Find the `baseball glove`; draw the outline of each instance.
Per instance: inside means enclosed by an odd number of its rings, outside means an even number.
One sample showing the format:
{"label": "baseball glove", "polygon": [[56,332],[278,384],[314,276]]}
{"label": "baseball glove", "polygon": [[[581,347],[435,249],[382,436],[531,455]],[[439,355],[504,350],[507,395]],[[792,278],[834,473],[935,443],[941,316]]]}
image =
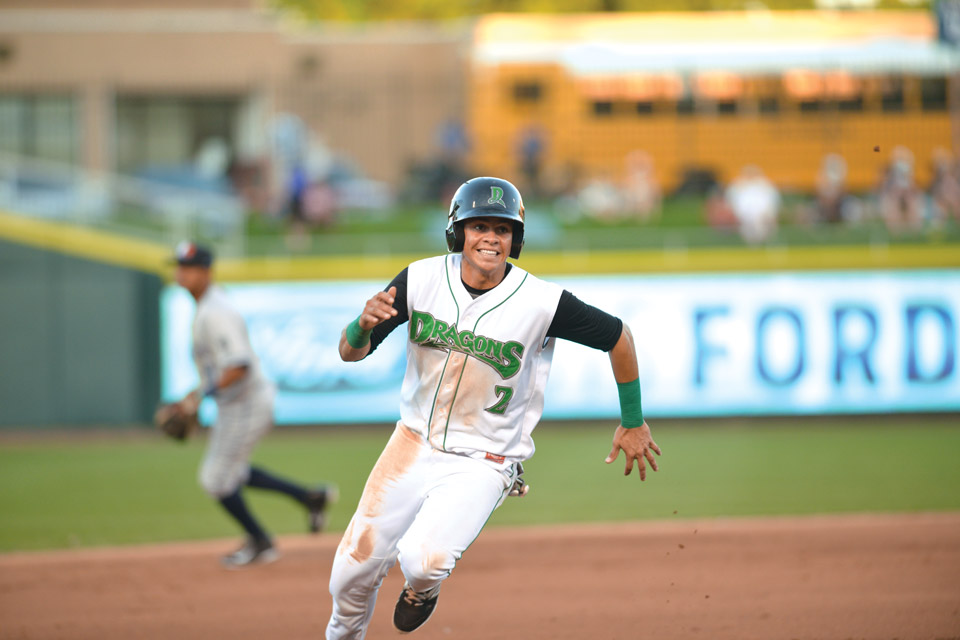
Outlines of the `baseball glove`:
{"label": "baseball glove", "polygon": [[521,463],[517,463],[517,476],[507,495],[513,497],[525,497],[529,491],[530,487],[523,479],[524,470]]}
{"label": "baseball glove", "polygon": [[154,424],[163,434],[178,441],[184,441],[201,428],[196,411],[185,411],[179,403],[161,404],[154,413]]}

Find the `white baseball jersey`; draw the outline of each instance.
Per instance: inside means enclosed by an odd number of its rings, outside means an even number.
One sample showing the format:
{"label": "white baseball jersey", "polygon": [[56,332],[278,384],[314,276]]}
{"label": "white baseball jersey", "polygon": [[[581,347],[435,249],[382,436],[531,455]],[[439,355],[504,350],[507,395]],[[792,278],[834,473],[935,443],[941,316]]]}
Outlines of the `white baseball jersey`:
{"label": "white baseball jersey", "polygon": [[219,406],[239,400],[242,396],[264,390],[269,384],[262,373],[258,359],[252,348],[243,317],[231,304],[224,291],[213,284],[204,293],[198,302],[192,329],[193,345],[193,356],[201,381],[200,389],[207,389],[211,383],[219,381],[225,369],[247,365],[247,375],[217,394],[216,399]]}
{"label": "white baseball jersey", "polygon": [[230,303],[226,295],[219,287],[210,286],[199,300],[193,326],[193,355],[201,380],[201,389],[206,389],[212,382],[219,381],[225,369],[246,365],[247,375],[226,388],[218,391],[215,397],[218,409],[217,423],[213,425],[206,453],[199,472],[199,480],[204,489],[213,496],[222,497],[230,494],[246,481],[249,475],[249,459],[258,440],[272,428],[274,392],[273,387],[264,376],[250,342],[243,317]]}
{"label": "white baseball jersey", "polygon": [[456,254],[416,261],[408,267],[407,298],[409,320],[407,367],[401,391],[401,422],[425,438],[435,449],[482,458],[504,465],[530,458],[535,451],[531,433],[540,420],[555,341],[547,337],[563,288],[539,279],[514,265],[499,285],[474,299],[462,284],[460,270],[462,255]]}

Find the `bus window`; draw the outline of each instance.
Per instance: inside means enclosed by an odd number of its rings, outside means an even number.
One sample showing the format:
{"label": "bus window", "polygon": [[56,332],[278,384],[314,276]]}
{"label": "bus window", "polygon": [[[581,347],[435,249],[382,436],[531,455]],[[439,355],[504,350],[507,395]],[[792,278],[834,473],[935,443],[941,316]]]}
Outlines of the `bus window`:
{"label": "bus window", "polygon": [[899,112],[904,110],[904,96],[903,79],[899,76],[890,76],[885,78],[881,86],[881,109],[885,112]]}
{"label": "bus window", "polygon": [[595,117],[608,117],[612,115],[613,111],[613,103],[609,101],[596,101],[592,103],[592,112]]}
{"label": "bus window", "polygon": [[651,115],[653,112],[653,103],[648,101],[640,101],[635,103],[635,110],[636,114],[641,115]]}
{"label": "bus window", "polygon": [[921,79],[921,102],[923,111],[944,111],[947,107],[947,83],[945,77],[925,77]]}
{"label": "bus window", "polygon": [[758,109],[761,114],[768,115],[775,115],[779,113],[780,109],[779,100],[775,97],[763,97],[758,100]]}
{"label": "bus window", "polygon": [[682,98],[677,102],[676,109],[678,115],[685,116],[693,115],[696,110],[695,100],[689,96],[686,97]]}
{"label": "bus window", "polygon": [[542,86],[539,82],[520,81],[513,84],[513,97],[515,102],[522,103],[533,103],[541,101],[543,93]]}
{"label": "bus window", "polygon": [[738,109],[738,103],[732,99],[728,101],[718,101],[716,107],[717,105],[717,113],[723,115],[732,115],[737,113]]}
{"label": "bus window", "polygon": [[858,95],[859,96],[852,96],[841,99],[837,101],[837,109],[842,112],[857,112],[863,110],[863,97]]}

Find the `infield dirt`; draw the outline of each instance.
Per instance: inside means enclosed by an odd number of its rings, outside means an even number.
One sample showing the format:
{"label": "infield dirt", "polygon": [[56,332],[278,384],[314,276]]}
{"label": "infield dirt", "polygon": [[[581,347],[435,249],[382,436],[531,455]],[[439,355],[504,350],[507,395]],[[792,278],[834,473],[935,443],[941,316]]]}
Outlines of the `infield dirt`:
{"label": "infield dirt", "polygon": [[[524,528],[490,528],[477,539],[443,587],[434,617],[414,637],[422,639],[625,639],[629,638],[738,640],[847,639],[960,639],[960,513],[921,514],[820,516],[795,518],[682,520],[601,525]],[[31,638],[179,640],[208,639],[257,640],[322,638],[332,606],[326,583],[339,534],[278,537],[283,558],[275,564],[235,572],[220,569],[217,557],[235,547],[237,540],[69,551],[0,554],[0,638]],[[368,639],[397,637],[390,618],[403,578],[395,567],[384,582]]]}

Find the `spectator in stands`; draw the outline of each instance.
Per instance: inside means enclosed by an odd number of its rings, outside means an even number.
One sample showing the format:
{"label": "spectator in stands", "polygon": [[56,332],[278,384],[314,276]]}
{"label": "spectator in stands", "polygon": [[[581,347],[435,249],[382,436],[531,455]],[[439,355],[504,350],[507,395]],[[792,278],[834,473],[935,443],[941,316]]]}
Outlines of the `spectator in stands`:
{"label": "spectator in stands", "polygon": [[450,118],[441,124],[437,131],[437,146],[440,151],[440,157],[443,162],[457,168],[462,168],[470,148],[468,137],[462,122],[456,118]]}
{"label": "spectator in stands", "polygon": [[312,243],[311,230],[319,226],[327,226],[334,223],[338,209],[337,199],[329,179],[333,165],[333,156],[323,141],[315,135],[310,135],[300,158],[290,168],[286,192],[287,199],[282,213],[287,217],[289,231],[286,238],[287,247],[294,251],[307,251]]}
{"label": "spectator in stands", "polygon": [[546,197],[552,204],[553,213],[557,220],[570,224],[581,220],[586,214],[579,200],[580,188],[584,181],[582,177],[583,170],[581,166],[571,161],[558,163],[548,168],[543,175],[543,185]]}
{"label": "spectator in stands", "polygon": [[886,169],[879,191],[879,205],[882,218],[891,232],[898,233],[907,230],[919,230],[923,223],[923,194],[916,184],[914,176],[914,156],[910,150],[902,146],[896,146],[891,153],[891,161]]}
{"label": "spectator in stands", "polygon": [[626,170],[623,193],[624,205],[626,214],[637,219],[643,223],[660,216],[661,194],[654,173],[653,159],[648,152],[641,150],[636,150],[627,154],[625,160]]}
{"label": "spectator in stands", "polygon": [[776,231],[781,200],[778,189],[764,174],[760,168],[754,165],[746,165],[741,171],[740,175],[731,183],[726,192],[726,198],[736,219],[741,237],[751,245],[768,241]]}
{"label": "spectator in stands", "polygon": [[601,172],[589,180],[579,191],[577,195],[578,202],[582,212],[588,217],[603,221],[611,221],[621,217],[623,210],[623,199],[620,191],[607,172]]}
{"label": "spectator in stands", "polygon": [[439,152],[438,165],[436,172],[438,184],[436,188],[438,198],[442,201],[449,201],[456,189],[468,178],[467,171],[467,159],[470,149],[470,143],[468,135],[462,122],[457,118],[450,118],[439,127],[436,137]]}
{"label": "spectator in stands", "polygon": [[818,222],[836,224],[843,220],[843,209],[845,200],[848,196],[846,185],[847,171],[847,164],[843,157],[835,153],[831,153],[824,156],[816,179],[816,216]]}
{"label": "spectator in stands", "polygon": [[531,193],[531,200],[538,199],[542,196],[541,183],[541,174],[543,167],[543,159],[546,146],[545,133],[542,126],[537,123],[531,123],[522,130],[518,142],[517,151],[519,158],[520,169],[525,181],[524,193]]}
{"label": "spectator in stands", "polygon": [[729,203],[726,199],[722,185],[715,184],[708,189],[704,205],[707,223],[712,228],[725,232],[737,229],[738,222]]}
{"label": "spectator in stands", "polygon": [[844,157],[835,153],[829,153],[824,156],[817,176],[815,200],[812,212],[804,208],[802,212],[802,221],[817,223],[837,224],[841,223],[852,224],[860,223],[864,216],[863,206],[859,199],[849,192],[847,185],[848,167]]}
{"label": "spectator in stands", "polygon": [[952,217],[960,222],[960,162],[956,161],[950,151],[939,146],[933,153],[933,177],[929,188],[932,222],[939,225],[943,224]]}

